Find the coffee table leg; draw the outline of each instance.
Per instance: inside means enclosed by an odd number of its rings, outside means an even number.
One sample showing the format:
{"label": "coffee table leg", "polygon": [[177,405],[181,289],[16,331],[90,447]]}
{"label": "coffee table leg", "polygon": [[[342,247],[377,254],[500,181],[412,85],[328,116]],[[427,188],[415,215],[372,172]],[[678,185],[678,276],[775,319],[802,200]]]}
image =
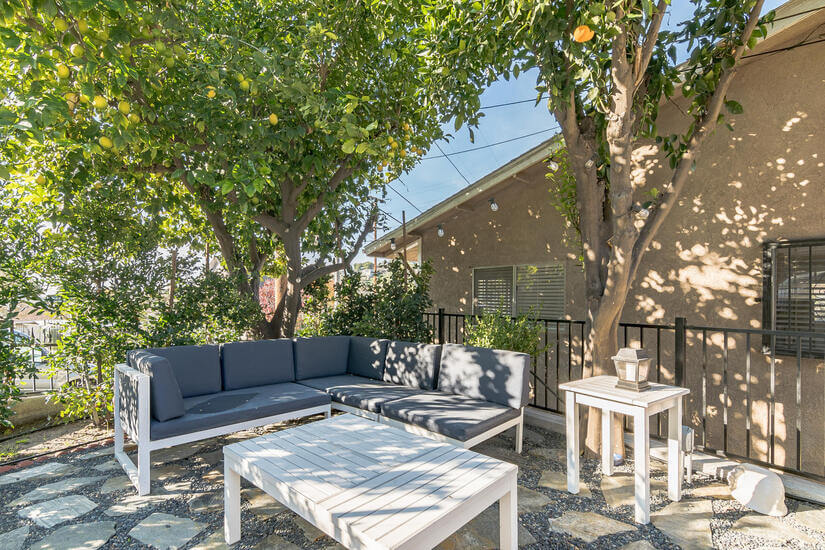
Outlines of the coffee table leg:
{"label": "coffee table leg", "polygon": [[499,500],[500,514],[500,546],[501,550],[517,550],[518,546],[518,527],[517,504],[517,479],[514,473],[510,485],[510,490]]}
{"label": "coffee table leg", "polygon": [[224,476],[225,516],[225,540],[227,544],[232,544],[237,542],[241,539],[240,520],[240,475],[232,469],[228,461],[225,458]]}
{"label": "coffee table leg", "polygon": [[602,464],[602,473],[606,476],[613,476],[613,452],[612,433],[613,415],[612,411],[606,410],[602,410],[602,418],[601,422],[602,426],[601,432],[602,442],[601,440]]}
{"label": "coffee table leg", "polygon": [[668,410],[668,495],[670,500],[677,501],[681,500],[682,479],[684,468],[683,455],[681,446],[682,442],[682,427],[681,423],[682,413],[682,398],[678,397],[673,407]]}

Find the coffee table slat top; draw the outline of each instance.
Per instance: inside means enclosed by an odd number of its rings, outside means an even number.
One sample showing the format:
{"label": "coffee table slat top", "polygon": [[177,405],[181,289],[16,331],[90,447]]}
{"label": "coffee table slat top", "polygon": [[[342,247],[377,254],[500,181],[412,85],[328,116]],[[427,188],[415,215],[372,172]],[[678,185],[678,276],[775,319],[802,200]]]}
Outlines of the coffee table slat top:
{"label": "coffee table slat top", "polygon": [[474,499],[489,486],[511,480],[515,484],[516,466],[450,444],[428,439],[351,415],[342,415],[225,446],[224,455],[248,479],[280,500],[324,531],[353,548],[403,548],[430,525]]}

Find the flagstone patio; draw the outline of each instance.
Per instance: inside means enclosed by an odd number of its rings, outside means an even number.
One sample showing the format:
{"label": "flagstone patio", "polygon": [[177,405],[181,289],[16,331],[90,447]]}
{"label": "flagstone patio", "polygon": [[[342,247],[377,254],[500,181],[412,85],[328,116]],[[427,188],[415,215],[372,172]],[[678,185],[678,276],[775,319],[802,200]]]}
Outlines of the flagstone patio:
{"label": "flagstone patio", "polygon": [[[40,549],[157,548],[226,549],[223,539],[222,445],[287,427],[291,422],[265,429],[250,431],[153,453],[152,494],[140,498],[112,458],[111,446],[65,454],[0,474],[0,550]],[[750,512],[731,499],[726,484],[697,474],[681,502],[671,504],[667,496],[664,466],[653,462],[651,491],[652,523],[643,527],[633,523],[633,483],[630,466],[621,467],[613,478],[602,477],[597,461],[583,461],[581,493],[575,496],[566,492],[563,436],[531,427],[526,429],[524,454],[516,454],[507,435],[495,438],[474,449],[519,465],[519,543],[521,548],[620,548],[626,550],[643,550],[653,548],[825,548],[825,508],[788,499],[789,516],[775,519]],[[232,548],[257,549],[334,549],[340,545],[257,489],[248,486],[242,490],[243,540]],[[494,505],[441,544],[443,550],[496,548],[498,537],[498,513]]]}

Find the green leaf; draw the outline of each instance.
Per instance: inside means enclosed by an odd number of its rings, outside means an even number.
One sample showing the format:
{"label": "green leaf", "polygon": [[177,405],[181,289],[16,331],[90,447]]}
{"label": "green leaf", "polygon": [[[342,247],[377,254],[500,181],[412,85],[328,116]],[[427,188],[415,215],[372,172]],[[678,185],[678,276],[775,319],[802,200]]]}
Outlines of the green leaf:
{"label": "green leaf", "polygon": [[342,151],[346,154],[351,154],[355,151],[356,147],[356,141],[353,139],[348,139],[343,143],[342,147]]}
{"label": "green leaf", "polygon": [[732,100],[726,100],[725,105],[726,109],[732,114],[741,114],[744,110],[741,104],[736,101]]}

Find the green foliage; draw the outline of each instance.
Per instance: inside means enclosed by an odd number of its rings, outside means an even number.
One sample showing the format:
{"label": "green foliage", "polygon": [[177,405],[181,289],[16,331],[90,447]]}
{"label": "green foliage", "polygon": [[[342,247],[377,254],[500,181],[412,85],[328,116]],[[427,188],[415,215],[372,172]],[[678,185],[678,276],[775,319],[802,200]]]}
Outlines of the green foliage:
{"label": "green foliage", "polygon": [[433,305],[428,295],[432,267],[425,262],[418,273],[406,271],[401,260],[394,260],[388,264],[388,272],[374,281],[364,282],[358,273],[348,273],[336,287],[335,295],[337,304],[324,313],[321,328],[321,334],[344,334],[428,343],[432,337],[432,331],[423,314]]}
{"label": "green foliage", "polygon": [[545,175],[550,183],[551,203],[566,222],[564,238],[568,245],[577,249],[581,248],[580,229],[580,213],[578,207],[575,175],[571,171],[567,154],[565,149],[561,149],[551,157],[557,166],[555,170],[551,170]]}
{"label": "green foliage", "polygon": [[535,358],[543,352],[542,339],[543,326],[526,315],[521,315],[515,318],[493,312],[486,312],[467,323],[465,327],[465,344],[470,345],[495,349],[508,350],[526,353]]}

